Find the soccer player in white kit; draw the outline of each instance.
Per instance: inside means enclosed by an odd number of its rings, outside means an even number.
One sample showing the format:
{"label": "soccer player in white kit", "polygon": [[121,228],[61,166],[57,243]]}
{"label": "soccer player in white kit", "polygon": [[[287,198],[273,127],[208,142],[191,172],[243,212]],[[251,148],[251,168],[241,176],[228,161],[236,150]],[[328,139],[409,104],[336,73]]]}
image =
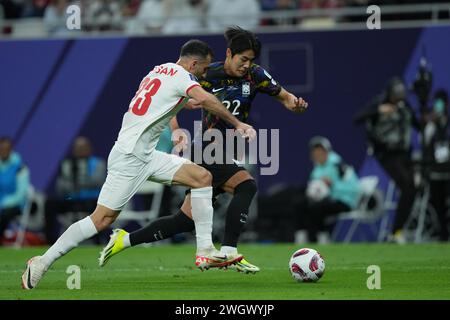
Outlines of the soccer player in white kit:
{"label": "soccer player in white kit", "polygon": [[199,40],[190,40],[181,47],[180,59],[175,63],[168,63],[157,66],[143,79],[123,118],[122,126],[115,144],[108,157],[108,175],[100,193],[95,211],[89,216],[71,225],[49,249],[41,256],[36,256],[27,261],[27,267],[22,276],[22,288],[27,289],[34,289],[49,267],[59,258],[82,242],[108,227],[114,222],[121,210],[146,180],[169,184],[180,184],[192,188],[192,214],[195,222],[197,245],[196,265],[201,268],[226,266],[241,260],[243,255],[225,255],[216,250],[212,241],[212,176],[207,170],[183,158],[155,150],[160,134],[175,114],[192,98],[189,103],[202,104],[205,109],[216,114],[231,124],[245,137],[253,138],[256,133],[251,126],[241,122],[231,114],[215,96],[206,92],[198,83],[196,78],[205,74],[212,58],[212,52],[207,44]]}

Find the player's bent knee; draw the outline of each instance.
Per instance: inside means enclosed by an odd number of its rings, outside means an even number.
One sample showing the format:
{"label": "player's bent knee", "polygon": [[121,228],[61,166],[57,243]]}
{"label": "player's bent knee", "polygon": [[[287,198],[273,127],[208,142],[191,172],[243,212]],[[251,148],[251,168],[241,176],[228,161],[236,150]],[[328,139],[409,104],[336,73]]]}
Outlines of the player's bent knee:
{"label": "player's bent knee", "polygon": [[201,168],[194,184],[195,184],[194,188],[200,188],[207,187],[212,185],[212,180],[213,178],[211,173],[207,170],[203,168]]}

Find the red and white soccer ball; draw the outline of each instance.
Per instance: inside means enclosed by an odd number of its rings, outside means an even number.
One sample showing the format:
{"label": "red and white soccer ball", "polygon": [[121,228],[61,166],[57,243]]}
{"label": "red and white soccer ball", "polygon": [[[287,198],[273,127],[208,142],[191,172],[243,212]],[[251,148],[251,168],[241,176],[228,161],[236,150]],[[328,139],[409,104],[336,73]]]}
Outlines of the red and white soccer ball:
{"label": "red and white soccer ball", "polygon": [[291,257],[289,263],[289,267],[291,274],[296,281],[301,282],[315,282],[319,280],[323,275],[325,270],[325,262],[323,258],[319,252],[313,249],[307,248],[303,248],[296,251]]}

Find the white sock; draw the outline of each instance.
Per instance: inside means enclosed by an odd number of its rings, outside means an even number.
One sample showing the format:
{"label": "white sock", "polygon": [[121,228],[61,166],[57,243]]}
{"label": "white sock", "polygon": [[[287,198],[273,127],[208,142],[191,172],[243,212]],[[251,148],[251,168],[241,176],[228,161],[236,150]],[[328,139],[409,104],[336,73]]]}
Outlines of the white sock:
{"label": "white sock", "polygon": [[236,247],[226,246],[222,246],[220,252],[224,254],[237,254],[238,252],[237,253],[237,249]]}
{"label": "white sock", "polygon": [[213,207],[212,206],[212,187],[206,187],[202,188],[191,189],[191,206],[192,216],[194,221],[196,234],[197,248],[197,254],[204,254],[214,248],[212,240]]}
{"label": "white sock", "polygon": [[127,248],[131,246],[129,233],[127,233],[123,238],[123,244],[125,248]]}
{"label": "white sock", "polygon": [[72,249],[76,247],[81,242],[89,238],[98,233],[97,229],[89,216],[71,225],[58,239],[46,252],[42,257],[41,260],[48,269],[58,258],[64,255]]}

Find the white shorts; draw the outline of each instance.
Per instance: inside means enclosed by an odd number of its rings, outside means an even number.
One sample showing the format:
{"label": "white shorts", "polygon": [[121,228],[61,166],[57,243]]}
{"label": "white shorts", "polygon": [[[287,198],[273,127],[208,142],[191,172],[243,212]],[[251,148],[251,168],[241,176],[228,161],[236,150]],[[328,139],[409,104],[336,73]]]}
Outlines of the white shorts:
{"label": "white shorts", "polygon": [[191,162],[188,160],[172,154],[169,154],[155,150],[152,153],[150,162],[145,162],[136,157],[132,154],[125,154],[121,152],[114,146],[108,157],[108,172],[105,183],[103,185],[98,200],[99,204],[116,211],[120,211],[139,189],[146,180],[150,180],[156,182],[166,184],[171,184],[175,174],[183,164]]}

